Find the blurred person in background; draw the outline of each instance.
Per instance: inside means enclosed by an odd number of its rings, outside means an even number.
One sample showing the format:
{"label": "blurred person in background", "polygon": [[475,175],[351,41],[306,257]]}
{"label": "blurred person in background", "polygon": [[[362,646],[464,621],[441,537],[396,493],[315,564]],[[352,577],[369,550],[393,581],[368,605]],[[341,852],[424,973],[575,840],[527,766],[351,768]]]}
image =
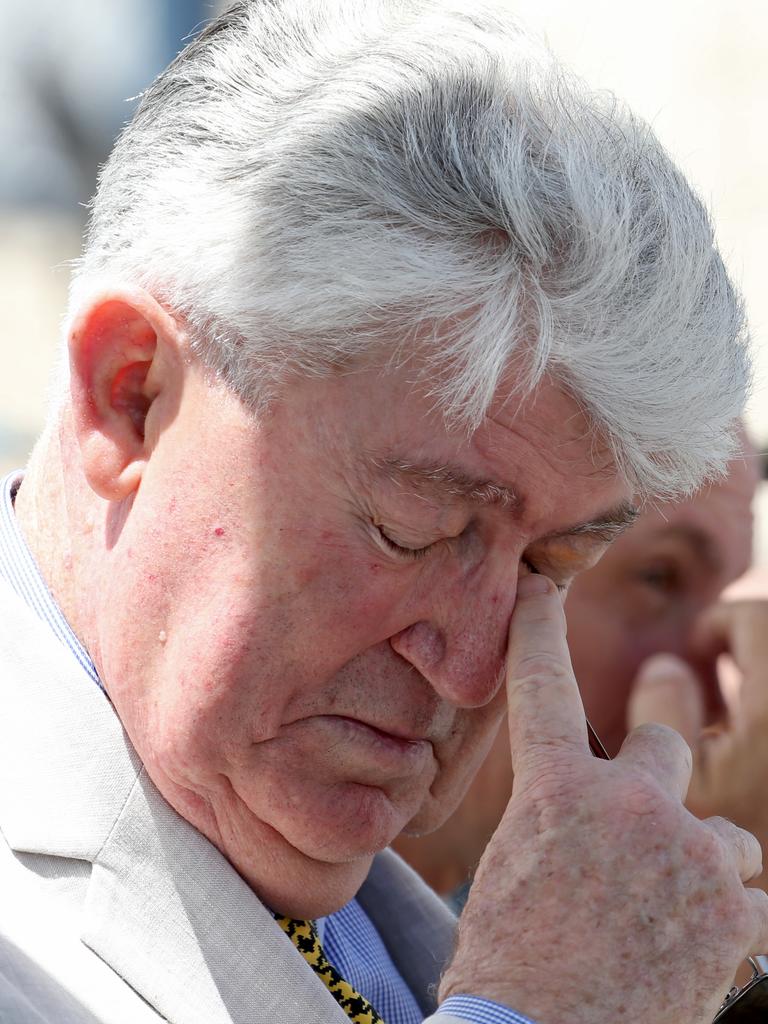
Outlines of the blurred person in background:
{"label": "blurred person in background", "polygon": [[135,98],[182,47],[184,38],[210,14],[210,3],[200,0],[69,0],[64,4],[48,0],[1,0],[0,91],[4,99],[0,111],[0,207],[53,207],[70,211],[91,199],[98,166],[105,160],[118,133],[133,111]]}
{"label": "blurred person in background", "polygon": [[[744,454],[731,462],[726,477],[683,502],[663,504],[645,511],[637,523],[611,546],[596,567],[574,579],[565,601],[569,651],[589,719],[612,757],[617,753],[628,731],[642,722],[662,722],[680,731],[695,752],[694,772],[686,803],[698,816],[723,815],[755,833],[768,849],[768,596],[768,577],[752,577],[722,593],[747,571],[751,557],[753,533],[752,503],[759,477],[759,456],[744,436]],[[503,728],[456,814],[440,829],[425,837],[399,837],[394,847],[459,911],[469,891],[471,875],[499,821],[513,790],[508,737]],[[728,669],[717,661],[724,652],[730,654],[742,676],[741,686],[734,686]]]}

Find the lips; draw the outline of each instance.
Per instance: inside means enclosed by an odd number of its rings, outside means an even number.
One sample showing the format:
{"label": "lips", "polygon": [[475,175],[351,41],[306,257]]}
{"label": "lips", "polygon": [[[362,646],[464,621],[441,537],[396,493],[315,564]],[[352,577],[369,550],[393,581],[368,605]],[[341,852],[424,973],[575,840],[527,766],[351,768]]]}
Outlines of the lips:
{"label": "lips", "polygon": [[322,744],[325,759],[331,755],[340,769],[361,781],[373,782],[388,777],[411,777],[424,771],[434,758],[432,743],[428,739],[406,737],[353,717],[330,715],[322,715],[303,720],[299,727],[301,732],[307,731],[312,737],[311,742]]}
{"label": "lips", "polygon": [[350,722],[353,726],[360,726],[371,731],[386,740],[390,740],[403,744],[419,744],[428,743],[431,741],[422,736],[408,734],[395,728],[383,728],[371,723],[358,718],[343,716],[331,716],[337,717],[342,721]]}
{"label": "lips", "polygon": [[351,736],[358,732],[362,739],[375,743],[380,743],[406,754],[410,751],[423,750],[432,746],[429,740],[422,737],[407,736],[388,729],[384,729],[378,726],[360,719],[346,716],[327,716],[329,723],[338,722],[339,728],[349,730]]}

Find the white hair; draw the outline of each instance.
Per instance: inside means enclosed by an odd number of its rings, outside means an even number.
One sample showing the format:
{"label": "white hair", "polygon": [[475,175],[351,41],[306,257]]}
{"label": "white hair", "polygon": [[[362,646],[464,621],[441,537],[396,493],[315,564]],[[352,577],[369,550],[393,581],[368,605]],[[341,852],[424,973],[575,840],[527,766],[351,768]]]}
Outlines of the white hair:
{"label": "white hair", "polygon": [[185,322],[199,357],[251,404],[267,399],[289,372],[320,373],[380,351],[383,360],[418,361],[446,415],[474,427],[484,414],[514,353],[524,356],[519,392],[531,390],[546,371],[572,393],[607,439],[621,467],[641,492],[667,496],[691,491],[705,478],[722,472],[733,445],[733,422],[743,405],[750,372],[741,306],[718,255],[706,211],[648,128],[611,96],[591,92],[520,28],[499,3],[434,0],[241,0],[207,27],[151,86],[102,172],[70,308],[97,282],[120,280],[147,288]]}

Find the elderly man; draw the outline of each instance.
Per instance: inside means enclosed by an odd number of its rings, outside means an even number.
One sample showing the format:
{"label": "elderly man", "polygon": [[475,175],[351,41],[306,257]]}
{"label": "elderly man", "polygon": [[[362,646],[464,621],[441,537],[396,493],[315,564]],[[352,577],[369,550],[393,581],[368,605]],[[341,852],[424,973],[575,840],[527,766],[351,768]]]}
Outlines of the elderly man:
{"label": "elderly man", "polygon": [[[24,477],[8,481],[2,609],[2,999],[10,1020],[229,1022],[451,1021],[698,1022],[712,1018],[741,958],[768,945],[768,898],[745,884],[761,869],[755,838],[722,820],[699,821],[683,808],[691,755],[676,732],[646,725],[631,735],[612,764],[591,758],[557,590],[592,563],[632,517],[638,496],[686,491],[724,467],[747,382],[741,315],[700,204],[648,131],[613,100],[591,94],[510,23],[501,6],[446,1],[250,0],[214,22],[153,85],[102,174],[67,326],[69,381]],[[516,790],[480,869],[452,957],[451,917],[385,847],[401,830],[432,830],[452,811],[484,755],[507,701]]]}

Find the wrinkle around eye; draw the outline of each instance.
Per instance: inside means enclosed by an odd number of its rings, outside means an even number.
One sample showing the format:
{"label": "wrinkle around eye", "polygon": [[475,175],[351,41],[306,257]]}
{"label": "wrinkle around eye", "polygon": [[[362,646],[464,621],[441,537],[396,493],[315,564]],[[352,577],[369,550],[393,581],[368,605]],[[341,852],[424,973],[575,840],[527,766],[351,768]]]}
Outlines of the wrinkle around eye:
{"label": "wrinkle around eye", "polygon": [[384,549],[404,559],[412,561],[424,558],[440,541],[438,540],[419,547],[412,548],[401,544],[395,540],[389,535],[381,524],[373,523],[374,529],[379,540]]}

